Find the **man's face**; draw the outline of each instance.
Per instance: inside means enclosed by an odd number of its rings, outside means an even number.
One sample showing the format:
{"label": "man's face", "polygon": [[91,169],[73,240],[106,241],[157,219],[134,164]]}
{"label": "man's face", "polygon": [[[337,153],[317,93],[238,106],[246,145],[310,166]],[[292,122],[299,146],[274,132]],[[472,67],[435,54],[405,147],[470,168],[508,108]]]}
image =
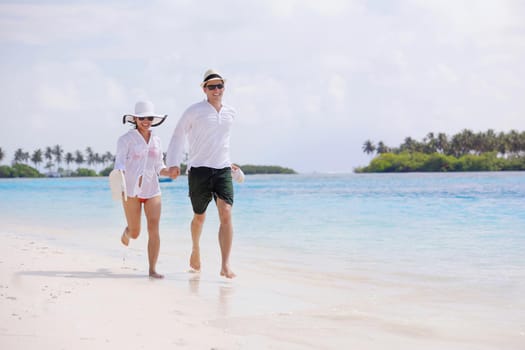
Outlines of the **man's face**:
{"label": "man's face", "polygon": [[224,91],[225,89],[224,82],[221,80],[215,80],[208,82],[203,88],[204,92],[207,96],[208,100],[214,100],[221,99]]}

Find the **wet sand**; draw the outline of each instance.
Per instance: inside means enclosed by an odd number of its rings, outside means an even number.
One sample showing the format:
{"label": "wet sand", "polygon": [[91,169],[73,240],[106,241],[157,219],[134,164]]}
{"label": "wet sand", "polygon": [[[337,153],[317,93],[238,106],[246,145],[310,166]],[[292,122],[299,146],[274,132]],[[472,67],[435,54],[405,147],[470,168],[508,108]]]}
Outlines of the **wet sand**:
{"label": "wet sand", "polygon": [[0,348],[9,349],[293,349],[522,349],[525,342],[525,323],[522,314],[523,296],[512,300],[500,300],[489,291],[473,291],[459,281],[421,275],[388,277],[379,271],[361,269],[357,271],[333,271],[329,268],[320,268],[313,263],[292,262],[280,253],[272,256],[256,249],[238,254],[235,263],[236,280],[229,280],[219,276],[219,264],[210,257],[218,254],[216,245],[203,248],[203,272],[198,274],[186,272],[187,258],[166,248],[161,253],[158,270],[167,277],[162,280],[148,279],[144,242],[136,242],[132,248],[122,248],[122,256],[106,254],[102,251],[58,244],[49,240],[17,233],[0,232]]}

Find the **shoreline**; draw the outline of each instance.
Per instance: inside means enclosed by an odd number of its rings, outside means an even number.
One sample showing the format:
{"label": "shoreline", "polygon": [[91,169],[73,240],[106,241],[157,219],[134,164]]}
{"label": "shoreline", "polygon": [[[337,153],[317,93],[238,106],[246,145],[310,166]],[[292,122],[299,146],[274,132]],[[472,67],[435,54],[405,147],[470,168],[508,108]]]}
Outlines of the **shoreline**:
{"label": "shoreline", "polygon": [[[365,175],[388,174],[394,175],[399,174],[434,174],[432,175],[441,174],[445,175],[450,174],[460,174],[493,173],[506,173],[511,174],[515,173],[520,174],[524,173],[525,169],[501,169],[497,170],[451,170],[443,171],[437,170],[433,171],[421,170],[399,171],[358,171],[354,170],[350,171],[327,171],[323,172],[315,171],[288,173],[267,173],[263,172],[253,173],[245,173],[246,176],[284,176],[288,177],[301,176],[341,176],[348,175],[360,176]],[[109,175],[96,175],[88,176],[84,175],[80,176],[49,176],[41,173],[42,176],[26,176],[4,177],[0,177],[0,180],[8,180],[25,179],[29,180],[48,179],[60,180],[61,179],[107,179]],[[161,177],[164,179],[164,183],[176,182],[178,180],[173,180],[168,177]],[[180,177],[185,178],[187,174],[181,174]],[[357,167],[354,169],[362,168],[364,167]]]}
{"label": "shoreline", "polygon": [[[221,328],[207,325],[207,316],[210,308],[225,305],[227,296],[215,303],[207,297],[203,298],[198,297],[200,285],[208,285],[227,290],[231,287],[231,283],[206,276],[190,276],[183,272],[170,272],[163,281],[148,278],[147,265],[142,252],[130,250],[123,259],[92,253],[83,255],[82,250],[54,245],[49,240],[27,239],[18,234],[5,234],[1,233],[2,253],[0,263],[0,304],[3,311],[0,324],[0,346],[7,349],[26,349],[30,348],[51,349],[109,349],[122,348],[135,349],[152,347],[171,348],[175,345],[198,349],[225,348],[237,348],[238,336],[225,334]],[[202,337],[203,332],[210,337]]]}
{"label": "shoreline", "polygon": [[433,281],[424,276],[416,277],[416,283],[401,280],[391,281],[369,271],[336,272],[328,270],[313,270],[297,264],[290,265],[283,256],[238,256],[235,263],[237,279],[229,280],[219,277],[219,265],[210,257],[217,253],[217,247],[209,244],[203,248],[206,255],[205,271],[197,275],[184,271],[188,256],[166,249],[159,260],[159,271],[167,276],[162,281],[147,278],[146,252],[141,242],[121,255],[116,254],[104,255],[108,247],[99,250],[62,244],[39,235],[0,232],[0,307],[4,311],[0,319],[0,344],[2,348],[79,349],[149,348],[228,349],[339,349],[343,348],[378,349],[396,347],[406,349],[520,349],[525,338],[523,319],[504,299],[493,305],[485,305],[485,297],[456,286],[456,281]]}

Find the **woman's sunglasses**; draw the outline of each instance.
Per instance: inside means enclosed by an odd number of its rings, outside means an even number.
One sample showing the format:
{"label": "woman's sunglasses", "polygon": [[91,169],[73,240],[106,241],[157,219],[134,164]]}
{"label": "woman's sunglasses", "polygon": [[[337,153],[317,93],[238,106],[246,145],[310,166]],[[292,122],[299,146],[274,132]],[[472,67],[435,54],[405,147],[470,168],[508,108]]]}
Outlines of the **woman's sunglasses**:
{"label": "woman's sunglasses", "polygon": [[154,117],[150,116],[148,117],[138,117],[136,118],[140,121],[148,120],[149,121],[153,121],[154,119]]}

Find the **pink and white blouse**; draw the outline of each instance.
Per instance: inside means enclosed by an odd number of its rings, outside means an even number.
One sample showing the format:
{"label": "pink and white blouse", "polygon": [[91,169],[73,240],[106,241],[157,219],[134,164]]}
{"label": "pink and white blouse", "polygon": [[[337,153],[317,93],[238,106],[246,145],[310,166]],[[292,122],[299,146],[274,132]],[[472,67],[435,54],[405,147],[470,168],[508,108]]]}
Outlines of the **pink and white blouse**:
{"label": "pink and white blouse", "polygon": [[[163,158],[162,148],[160,138],[152,133],[148,144],[137,129],[132,129],[118,139],[115,163],[115,169],[123,170],[124,172],[128,197],[151,198],[161,194],[159,182],[158,178],[161,170],[166,168]],[[142,182],[139,181],[142,176]]]}

